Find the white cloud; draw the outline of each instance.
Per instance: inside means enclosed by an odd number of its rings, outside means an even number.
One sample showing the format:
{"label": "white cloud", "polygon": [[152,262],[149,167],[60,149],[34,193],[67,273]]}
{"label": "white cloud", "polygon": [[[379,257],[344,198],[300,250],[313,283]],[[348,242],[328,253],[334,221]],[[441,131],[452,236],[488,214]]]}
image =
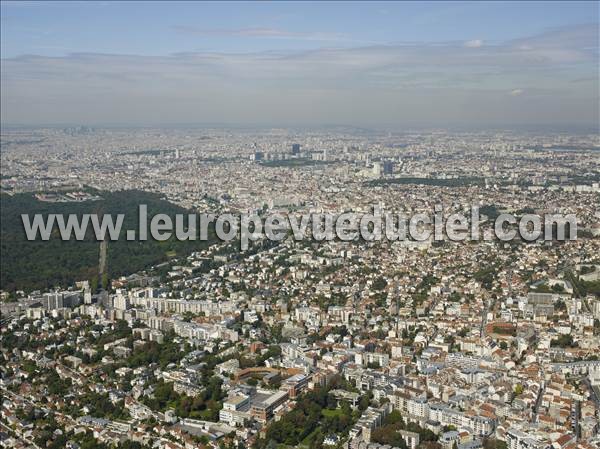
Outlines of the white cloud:
{"label": "white cloud", "polygon": [[512,89],[509,94],[512,96],[519,96],[523,94],[524,92],[524,90],[522,89]]}
{"label": "white cloud", "polygon": [[465,47],[470,48],[479,48],[483,46],[483,40],[477,39],[473,40],[470,40],[465,42],[464,45]]}
{"label": "white cloud", "polygon": [[310,41],[338,41],[347,40],[347,36],[340,33],[318,32],[296,32],[274,28],[259,27],[253,28],[225,29],[207,29],[188,26],[180,25],[172,27],[177,31],[188,34],[203,36],[218,36],[241,37],[277,39],[307,40]]}

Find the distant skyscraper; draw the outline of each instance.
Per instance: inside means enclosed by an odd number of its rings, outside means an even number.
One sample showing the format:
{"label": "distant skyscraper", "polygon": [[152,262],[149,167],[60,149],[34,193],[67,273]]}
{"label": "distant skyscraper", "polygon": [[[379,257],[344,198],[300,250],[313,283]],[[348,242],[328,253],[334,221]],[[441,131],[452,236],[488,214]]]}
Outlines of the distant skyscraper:
{"label": "distant skyscraper", "polygon": [[264,154],[263,152],[255,152],[254,155],[254,161],[259,161],[263,160]]}
{"label": "distant skyscraper", "polygon": [[292,154],[295,155],[299,154],[300,152],[300,144],[294,143],[296,144],[292,144]]}
{"label": "distant skyscraper", "polygon": [[382,170],[382,166],[380,162],[374,162],[373,165],[372,172],[374,176],[379,177],[381,174]]}
{"label": "distant skyscraper", "polygon": [[393,173],[393,162],[391,161],[384,161],[383,164],[383,175],[392,175]]}

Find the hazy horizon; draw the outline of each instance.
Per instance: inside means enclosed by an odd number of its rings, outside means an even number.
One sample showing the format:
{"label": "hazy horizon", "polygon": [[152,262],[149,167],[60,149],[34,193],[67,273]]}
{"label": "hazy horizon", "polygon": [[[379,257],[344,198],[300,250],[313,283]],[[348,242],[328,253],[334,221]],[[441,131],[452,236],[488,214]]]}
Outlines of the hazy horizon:
{"label": "hazy horizon", "polygon": [[382,129],[437,128],[498,129],[553,127],[563,130],[576,129],[598,130],[599,114],[598,43],[598,2],[557,2],[329,3],[314,4],[302,3],[68,3],[2,2],[2,87],[1,106],[2,126],[158,126],[287,127],[342,126]]}

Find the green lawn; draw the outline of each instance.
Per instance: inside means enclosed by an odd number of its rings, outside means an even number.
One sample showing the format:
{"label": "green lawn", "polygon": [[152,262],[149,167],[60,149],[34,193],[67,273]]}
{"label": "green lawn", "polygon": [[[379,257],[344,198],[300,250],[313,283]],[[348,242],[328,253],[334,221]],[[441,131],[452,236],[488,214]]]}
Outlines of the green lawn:
{"label": "green lawn", "polygon": [[343,414],[343,412],[341,408],[337,408],[339,409],[323,409],[321,412],[323,416],[328,417],[342,416]]}

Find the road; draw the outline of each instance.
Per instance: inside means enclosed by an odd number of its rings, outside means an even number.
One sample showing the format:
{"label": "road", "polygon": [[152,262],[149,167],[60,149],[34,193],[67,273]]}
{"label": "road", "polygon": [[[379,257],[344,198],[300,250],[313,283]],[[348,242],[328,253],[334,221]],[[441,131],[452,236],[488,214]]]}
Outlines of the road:
{"label": "road", "polygon": [[590,398],[595,404],[597,410],[600,409],[600,399],[596,390],[592,386],[590,381],[588,377],[587,376],[583,378],[583,382],[586,386],[590,392]]}
{"label": "road", "polygon": [[571,414],[572,430],[577,440],[580,438],[580,430],[579,426],[580,412],[581,407],[580,405],[580,401],[575,401],[571,410]]}
{"label": "road", "polygon": [[545,388],[546,387],[541,387],[538,394],[533,410],[532,417],[530,422],[535,424],[537,416],[538,412],[542,399]]}

